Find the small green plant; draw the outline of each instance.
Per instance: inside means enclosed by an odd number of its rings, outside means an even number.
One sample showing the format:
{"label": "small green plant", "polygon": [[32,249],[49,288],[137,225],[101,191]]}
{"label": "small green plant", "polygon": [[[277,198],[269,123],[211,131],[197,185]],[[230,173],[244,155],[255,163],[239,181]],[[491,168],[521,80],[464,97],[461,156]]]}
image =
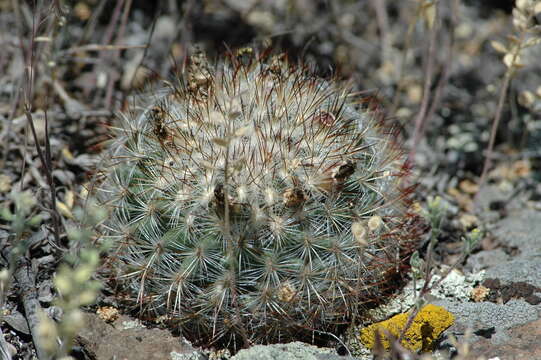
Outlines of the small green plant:
{"label": "small green plant", "polygon": [[228,345],[296,339],[335,330],[361,314],[365,304],[383,299],[385,293],[398,287],[392,280],[398,275],[416,242],[415,218],[407,212],[409,191],[402,181],[409,169],[396,142],[396,133],[386,126],[377,112],[369,109],[343,85],[316,77],[305,67],[292,65],[283,57],[257,57],[249,50],[230,57],[214,68],[199,54],[191,58],[189,70],[173,83],[168,83],[122,117],[123,123],[106,156],[112,159],[104,168],[104,180],[99,192],[103,203],[111,207],[111,213],[104,225],[104,240],[113,248],[108,261],[118,281],[125,286],[125,292],[146,316],[167,315],[189,339],[207,345],[221,341]]}
{"label": "small green plant", "polygon": [[[437,284],[428,285],[430,281],[434,265],[433,257],[434,247],[436,246],[447,210],[447,205],[439,196],[427,198],[427,205],[426,209],[421,209],[420,213],[431,227],[430,234],[430,238],[426,254],[425,260],[421,259],[418,250],[411,255],[410,260],[411,270],[414,282],[418,279],[425,278],[425,288],[419,293],[422,295],[431,289],[428,288],[434,288]],[[462,254],[440,279],[440,282],[470,254],[482,238],[485,232],[478,228],[474,228],[462,237],[463,247]],[[423,305],[422,296],[418,296],[419,302],[418,307]]]}
{"label": "small green plant", "polygon": [[[27,233],[42,223],[42,216],[36,213],[35,206],[37,202],[35,198],[30,191],[19,192],[13,191],[9,196],[11,201],[4,203],[0,211],[0,218],[9,223],[11,243],[8,261],[8,267],[2,270],[2,280],[0,280],[0,306],[4,304],[6,291],[10,287],[12,275],[17,257],[25,253],[28,249],[29,245]],[[9,204],[13,204],[13,212],[10,208]]]}
{"label": "small green plant", "polygon": [[[7,266],[0,269],[0,309],[4,309],[7,295],[12,283],[17,266],[17,260],[26,253],[30,245],[27,235],[37,226],[41,223],[42,217],[36,213],[35,207],[36,201],[30,191],[20,192],[13,191],[8,196],[9,200],[1,204],[0,213],[0,219],[9,224],[9,235],[8,242],[3,244],[2,255],[7,261]],[[11,359],[11,354],[6,349],[4,336],[0,333],[0,357],[8,359]],[[0,314],[0,321],[2,321],[4,313],[3,310]]]}
{"label": "small green plant", "polygon": [[10,223],[10,229],[17,243],[23,239],[23,234],[32,228],[37,226],[41,223],[42,218],[39,214],[35,214],[35,206],[37,201],[33,195],[28,191],[20,192],[14,191],[9,195],[14,205],[14,211],[12,212],[9,207],[5,206],[0,209],[0,217],[4,220]]}
{"label": "small green plant", "polygon": [[498,102],[492,127],[490,137],[485,156],[486,156],[481,176],[479,181],[480,189],[484,186],[489,171],[492,165],[492,152],[494,147],[496,136],[507,95],[508,89],[512,80],[518,71],[525,66],[522,59],[529,48],[536,46],[541,44],[541,28],[535,18],[541,14],[541,0],[517,0],[513,12],[513,26],[516,34],[509,36],[508,45],[498,41],[492,41],[491,45],[497,51],[504,54],[502,61],[507,68],[503,80],[500,90]]}
{"label": "small green plant", "polygon": [[[12,279],[16,279],[19,286],[19,294],[22,300],[23,306],[28,319],[28,326],[33,337],[35,340],[37,330],[36,323],[37,321],[33,312],[39,306],[37,303],[37,297],[31,292],[35,291],[32,272],[27,257],[32,244],[31,235],[37,226],[41,224],[43,217],[39,214],[36,206],[37,200],[30,191],[24,191],[18,192],[13,189],[9,196],[9,200],[5,202],[0,210],[0,218],[9,224],[9,231],[8,240],[2,249],[2,255],[7,261],[7,266],[0,273],[0,307],[3,307],[6,298],[6,294],[11,285]],[[3,352],[2,356],[10,359],[12,355]],[[36,348],[36,351],[39,356],[43,355],[40,348]],[[2,335],[0,341],[4,340]],[[0,314],[1,319],[3,314]]]}
{"label": "small green plant", "polygon": [[93,244],[92,239],[95,235],[92,229],[95,225],[103,220],[105,216],[104,210],[94,204],[90,203],[85,212],[80,208],[76,208],[75,215],[79,225],[66,228],[72,249],[77,249],[77,253],[72,255],[68,254],[64,258],[64,262],[59,266],[54,279],[54,285],[59,295],[53,304],[62,309],[63,315],[61,321],[56,322],[43,313],[40,313],[40,322],[38,327],[39,341],[42,348],[51,358],[71,359],[69,355],[74,344],[74,340],[77,334],[84,326],[84,317],[81,307],[93,304],[102,285],[98,280],[94,280],[93,276],[100,263],[100,250]]}
{"label": "small green plant", "polygon": [[427,250],[426,262],[420,256],[419,251],[415,251],[410,258],[410,263],[413,279],[415,281],[419,278],[426,276],[432,271],[432,254],[434,247],[437,243],[441,230],[447,209],[447,205],[442,201],[441,197],[438,196],[434,197],[428,197],[427,202],[427,207],[420,210],[421,215],[430,226],[430,238]]}
{"label": "small green plant", "polygon": [[463,256],[465,257],[471,254],[475,247],[483,237],[484,233],[481,229],[477,228],[474,228],[463,237],[462,236],[463,246]]}
{"label": "small green plant", "polygon": [[[433,289],[437,288],[442,281],[471,253],[484,234],[482,230],[475,228],[462,237],[463,245],[463,250],[461,255],[436,281],[433,277],[434,273],[435,263],[433,259],[434,255],[434,247],[436,246],[447,210],[447,204],[438,196],[434,198],[430,196],[427,200],[427,208],[420,211],[425,220],[430,224],[431,228],[430,238],[426,253],[425,260],[421,259],[418,251],[415,251],[410,258],[410,263],[415,299],[413,308],[408,317],[406,324],[401,331],[397,341],[397,345],[402,341],[417,315],[427,303],[425,296]],[[424,280],[420,290],[416,292],[417,287],[416,283],[420,279]]]}
{"label": "small green plant", "polygon": [[447,205],[442,201],[441,197],[437,196],[435,197],[429,197],[427,203],[427,209],[423,212],[423,216],[425,217],[429,224],[431,229],[431,234],[430,239],[431,243],[437,242],[438,237],[441,233],[441,229],[445,215],[447,211]]}

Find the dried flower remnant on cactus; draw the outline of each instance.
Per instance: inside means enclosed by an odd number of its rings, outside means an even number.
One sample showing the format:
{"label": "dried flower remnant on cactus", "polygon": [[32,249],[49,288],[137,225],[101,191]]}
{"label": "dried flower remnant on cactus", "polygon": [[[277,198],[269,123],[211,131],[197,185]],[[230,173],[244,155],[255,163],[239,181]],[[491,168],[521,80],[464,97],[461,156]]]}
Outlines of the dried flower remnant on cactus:
{"label": "dried flower remnant on cactus", "polygon": [[100,189],[102,201],[111,207],[111,215],[105,226],[105,237],[114,246],[109,262],[133,300],[147,316],[165,315],[173,319],[187,337],[201,344],[241,342],[249,343],[296,339],[316,331],[333,331],[363,312],[363,304],[381,299],[385,292],[397,286],[393,279],[405,263],[415,242],[414,219],[407,212],[409,190],[400,183],[408,171],[393,132],[386,127],[377,112],[363,109],[362,102],[336,81],[318,78],[305,67],[292,65],[284,58],[245,54],[231,56],[212,67],[200,53],[193,57],[186,73],[178,80],[151,94],[133,111],[122,116],[122,126],[107,155],[112,159],[104,171],[105,179]]}

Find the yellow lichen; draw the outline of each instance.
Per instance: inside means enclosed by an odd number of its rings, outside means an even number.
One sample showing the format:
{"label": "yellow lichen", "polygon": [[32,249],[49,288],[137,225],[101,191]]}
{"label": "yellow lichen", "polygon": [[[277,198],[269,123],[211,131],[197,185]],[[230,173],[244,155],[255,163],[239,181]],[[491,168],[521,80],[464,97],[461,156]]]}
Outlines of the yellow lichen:
{"label": "yellow lichen", "polygon": [[[430,304],[422,308],[416,316],[406,333],[401,343],[405,348],[415,351],[431,351],[442,332],[452,325],[454,321],[454,316],[442,307]],[[375,343],[376,331],[380,334],[383,346],[387,349],[391,346],[386,336],[387,332],[398,338],[402,330],[405,326],[408,320],[409,313],[402,313],[384,321],[376,323],[364,328],[360,332],[359,340],[368,348],[372,349]]]}

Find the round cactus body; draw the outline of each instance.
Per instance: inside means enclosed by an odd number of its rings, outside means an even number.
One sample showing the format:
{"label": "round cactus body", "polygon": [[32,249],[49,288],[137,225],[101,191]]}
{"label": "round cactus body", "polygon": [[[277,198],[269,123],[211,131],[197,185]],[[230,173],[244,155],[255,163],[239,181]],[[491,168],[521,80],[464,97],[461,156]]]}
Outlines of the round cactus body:
{"label": "round cactus body", "polygon": [[122,116],[123,126],[110,146],[110,159],[100,191],[102,202],[111,206],[111,214],[105,225],[105,237],[112,245],[111,263],[126,292],[146,315],[165,315],[176,322],[188,338],[206,344],[237,339],[247,343],[294,339],[309,331],[332,331],[360,314],[364,304],[381,298],[401,268],[415,240],[406,210],[407,192],[401,183],[406,170],[402,153],[396,145],[395,135],[386,128],[375,112],[362,108],[362,102],[342,85],[316,77],[305,68],[293,66],[280,57],[266,59],[231,57],[211,68],[202,57],[193,57],[184,78],[147,97],[133,111]]}

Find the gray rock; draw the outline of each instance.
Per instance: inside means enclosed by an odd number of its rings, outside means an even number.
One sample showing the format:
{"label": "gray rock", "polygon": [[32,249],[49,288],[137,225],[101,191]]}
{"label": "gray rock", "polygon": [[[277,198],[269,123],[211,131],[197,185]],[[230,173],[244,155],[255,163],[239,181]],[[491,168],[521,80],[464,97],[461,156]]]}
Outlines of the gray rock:
{"label": "gray rock", "polygon": [[194,351],[190,353],[180,353],[173,351],[170,354],[170,360],[204,360],[206,357],[199,351]]}
{"label": "gray rock", "polygon": [[[485,268],[485,278],[499,279],[503,284],[523,281],[541,288],[541,212],[516,206],[516,201],[510,203],[506,201],[507,216],[501,220],[495,221],[490,230],[499,243],[508,248],[517,248],[517,255],[508,255],[504,248],[480,252],[471,256],[468,260],[466,268],[474,272]],[[485,343],[478,350],[486,349],[493,347],[511,348],[521,339],[521,334],[517,334],[515,329],[534,323],[541,316],[541,304],[532,305],[521,299],[512,299],[503,305],[489,302],[461,302],[450,298],[433,302],[437,305],[443,306],[456,316],[455,324],[446,332],[456,336],[460,342],[466,340],[463,336],[468,328],[473,331],[473,336],[467,340],[475,348],[474,344]],[[490,187],[483,195],[483,203],[486,209],[492,200],[503,200],[509,194],[498,193],[498,188]],[[485,214],[484,218],[485,222],[491,220]]]}
{"label": "gray rock", "polygon": [[510,192],[505,192],[500,189],[496,186],[492,185],[487,185],[482,188],[478,194],[476,215],[485,223],[489,223],[497,221],[499,219],[499,215],[497,211],[490,210],[490,204],[495,201],[507,202]]}
{"label": "gray rock", "polygon": [[[85,317],[87,325],[79,332],[77,340],[79,346],[83,346],[87,352],[97,359],[119,359],[142,360],[162,360],[166,359],[187,360],[201,360],[205,358],[186,341],[182,338],[172,336],[168,331],[155,328],[151,329],[141,326],[140,322],[123,315],[112,323],[106,323],[95,314],[87,313]],[[126,324],[132,324],[126,328]]]}
{"label": "gray rock", "polygon": [[256,345],[238,352],[231,360],[314,360],[353,360],[353,357],[344,357],[337,355],[334,349],[322,348],[300,342],[291,342],[293,343],[266,345]]}
{"label": "gray rock", "polygon": [[501,264],[488,269],[485,274],[485,278],[499,279],[505,283],[524,281],[534,286],[541,287],[541,255],[536,258],[528,259],[519,259]]}
{"label": "gray rock", "polygon": [[26,318],[21,313],[14,309],[9,312],[11,313],[2,316],[2,321],[6,322],[9,326],[15,330],[25,334],[29,336],[30,332]]}
{"label": "gray rock", "polygon": [[501,243],[511,247],[516,247],[520,252],[519,257],[535,258],[537,262],[541,262],[541,212],[527,209],[527,210],[514,211],[510,213],[508,217],[498,222],[491,230],[493,234]]}
{"label": "gray rock", "polygon": [[[473,330],[474,334],[479,335],[485,332],[489,332],[483,337],[489,337],[494,344],[499,344],[508,340],[508,335],[505,330],[537,320],[539,317],[538,311],[540,306],[533,306],[522,300],[514,299],[504,304],[497,304],[489,302],[482,302],[478,303],[443,300],[437,300],[432,303],[444,307],[456,317],[455,323],[448,331],[459,337],[465,333],[468,328]],[[474,341],[480,337],[474,336],[472,340]]]}
{"label": "gray rock", "polygon": [[509,260],[510,256],[505,253],[501,248],[496,248],[498,249],[484,251],[471,255],[468,259],[466,265],[466,269],[471,272],[475,273],[488,268],[502,264]]}
{"label": "gray rock", "polygon": [[512,187],[499,186],[495,185],[485,185],[480,191],[478,195],[477,211],[476,215],[485,223],[491,223],[497,221],[500,217],[498,211],[490,210],[490,204],[497,201],[505,203],[505,207],[507,211],[519,210],[523,209],[524,203],[522,199],[514,195]]}

